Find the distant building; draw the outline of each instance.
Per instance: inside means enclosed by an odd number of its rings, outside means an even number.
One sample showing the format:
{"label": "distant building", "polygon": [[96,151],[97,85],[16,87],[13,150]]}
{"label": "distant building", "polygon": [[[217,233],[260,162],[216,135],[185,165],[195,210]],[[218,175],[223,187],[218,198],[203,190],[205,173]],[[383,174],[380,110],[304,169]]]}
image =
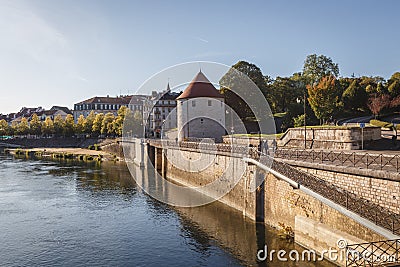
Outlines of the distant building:
{"label": "distant building", "polygon": [[[41,112],[37,113],[41,121],[45,121],[49,116],[53,121],[55,117],[59,115],[61,116],[63,120],[65,120],[68,114],[73,114],[71,110],[69,108],[65,107],[58,106],[54,106],[49,110],[45,110]],[[30,120],[32,116],[28,119]]]}
{"label": "distant building", "polygon": [[38,114],[44,111],[45,110],[41,107],[33,108],[22,107],[20,111],[16,113],[11,113],[7,115],[8,117],[7,122],[8,120],[9,124],[15,123],[19,123],[22,119],[23,118],[29,119],[34,113]]}
{"label": "distant building", "polygon": [[188,86],[177,99],[177,116],[178,138],[180,141],[192,138],[211,138],[218,142],[222,142],[222,136],[226,134],[225,127],[225,111],[224,96],[218,91],[201,71],[194,77],[194,78]]}
{"label": "distant building", "polygon": [[122,106],[126,106],[133,112],[137,111],[142,112],[143,110],[143,101],[146,97],[142,95],[130,95],[132,96],[106,97],[100,97],[96,96],[78,103],[74,104],[74,108],[73,113],[75,122],[77,121],[80,115],[82,115],[86,118],[92,110],[96,114],[101,113],[105,114],[110,112],[116,116],[118,111]]}
{"label": "distant building", "polygon": [[162,92],[158,93],[155,91],[152,92],[152,95],[147,98],[145,102],[143,115],[145,127],[146,136],[151,137],[161,137],[161,131],[167,131],[177,127],[176,116],[176,99],[181,93],[171,92],[169,82],[166,89]]}

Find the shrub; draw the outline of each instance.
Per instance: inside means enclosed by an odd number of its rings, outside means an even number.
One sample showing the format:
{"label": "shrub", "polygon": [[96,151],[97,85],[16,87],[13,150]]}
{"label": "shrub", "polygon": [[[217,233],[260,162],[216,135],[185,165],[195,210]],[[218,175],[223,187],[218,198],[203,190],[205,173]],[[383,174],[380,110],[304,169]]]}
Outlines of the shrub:
{"label": "shrub", "polygon": [[371,125],[383,128],[393,128],[393,124],[391,123],[378,120],[377,120],[373,119],[375,120],[370,120],[370,123]]}

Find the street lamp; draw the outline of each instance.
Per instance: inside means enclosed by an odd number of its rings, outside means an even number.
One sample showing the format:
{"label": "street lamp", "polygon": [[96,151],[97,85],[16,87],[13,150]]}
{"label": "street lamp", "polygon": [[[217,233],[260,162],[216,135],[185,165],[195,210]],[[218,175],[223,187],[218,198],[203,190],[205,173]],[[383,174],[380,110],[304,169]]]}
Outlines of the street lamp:
{"label": "street lamp", "polygon": [[[306,128],[306,92],[304,89],[304,93],[303,106],[304,122],[303,121],[304,127],[304,149],[308,148],[307,147],[307,139],[306,135],[307,137]],[[299,105],[301,103],[301,99],[297,98],[296,101]]]}

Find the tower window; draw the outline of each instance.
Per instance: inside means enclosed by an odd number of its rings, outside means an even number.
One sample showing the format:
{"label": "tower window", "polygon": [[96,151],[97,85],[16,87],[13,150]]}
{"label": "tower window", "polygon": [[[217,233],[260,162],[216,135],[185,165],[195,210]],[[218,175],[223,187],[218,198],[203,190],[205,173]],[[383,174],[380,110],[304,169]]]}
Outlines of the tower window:
{"label": "tower window", "polygon": [[208,106],[212,106],[212,101],[210,100],[208,100]]}
{"label": "tower window", "polygon": [[192,102],[192,107],[195,107],[196,105],[196,103],[194,99]]}

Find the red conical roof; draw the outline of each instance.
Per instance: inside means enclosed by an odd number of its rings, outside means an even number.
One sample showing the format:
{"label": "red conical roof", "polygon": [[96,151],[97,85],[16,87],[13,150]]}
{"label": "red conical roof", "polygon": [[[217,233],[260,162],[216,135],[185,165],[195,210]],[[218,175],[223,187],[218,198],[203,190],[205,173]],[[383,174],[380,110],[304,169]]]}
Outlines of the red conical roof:
{"label": "red conical roof", "polygon": [[182,99],[193,98],[202,97],[219,98],[223,98],[225,97],[221,94],[219,92],[212,84],[202,72],[200,71],[194,78],[188,86],[183,92],[177,99]]}

